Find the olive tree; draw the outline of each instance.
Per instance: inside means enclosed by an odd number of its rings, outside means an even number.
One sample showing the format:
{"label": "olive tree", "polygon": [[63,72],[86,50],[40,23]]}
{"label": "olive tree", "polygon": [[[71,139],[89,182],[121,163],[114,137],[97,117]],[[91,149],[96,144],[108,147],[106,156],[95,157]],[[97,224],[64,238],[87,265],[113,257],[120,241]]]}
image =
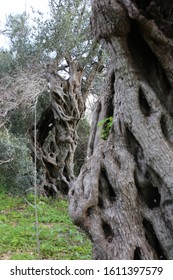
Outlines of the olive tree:
{"label": "olive tree", "polygon": [[[55,195],[59,191],[64,194],[67,194],[75,178],[74,173],[74,154],[77,144],[77,127],[80,120],[84,115],[86,105],[86,101],[90,92],[93,81],[97,73],[102,71],[103,67],[102,62],[102,49],[91,36],[90,29],[90,8],[87,1],[71,0],[66,1],[56,0],[50,0],[50,16],[46,19],[42,18],[42,15],[38,16],[35,12],[32,18],[33,24],[31,29],[27,14],[19,16],[10,16],[7,25],[7,34],[10,39],[11,45],[11,50],[18,63],[20,69],[14,79],[18,81],[25,75],[25,79],[19,83],[17,93],[15,90],[15,96],[25,97],[26,104],[39,104],[39,98],[40,94],[50,96],[49,100],[37,117],[37,122],[30,127],[29,133],[32,155],[37,154],[37,167],[46,170],[45,178],[42,183],[42,187],[45,189],[47,194]],[[12,91],[14,83],[8,88]],[[44,89],[47,84],[49,89]],[[17,100],[21,101],[21,97]]]}
{"label": "olive tree", "polygon": [[[69,210],[74,222],[87,232],[93,243],[93,253],[95,259],[173,259],[173,151],[172,147],[173,139],[173,23],[173,8],[172,1],[156,0],[141,1],[137,0],[93,0],[92,5],[92,17],[91,22],[93,34],[98,41],[105,42],[107,52],[111,59],[111,66],[100,97],[93,115],[93,120],[88,150],[88,159],[70,191],[69,197],[70,203]],[[110,124],[106,137],[102,138],[100,133],[101,129],[99,122],[103,124],[103,131]]]}

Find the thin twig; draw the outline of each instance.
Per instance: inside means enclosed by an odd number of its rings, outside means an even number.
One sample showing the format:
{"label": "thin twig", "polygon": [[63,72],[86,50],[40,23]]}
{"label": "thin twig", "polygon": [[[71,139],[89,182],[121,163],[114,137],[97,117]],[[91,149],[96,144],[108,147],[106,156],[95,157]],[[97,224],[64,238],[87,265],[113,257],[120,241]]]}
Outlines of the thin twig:
{"label": "thin twig", "polygon": [[0,165],[8,163],[14,160],[14,157],[9,158],[11,159],[5,160],[0,160]]}

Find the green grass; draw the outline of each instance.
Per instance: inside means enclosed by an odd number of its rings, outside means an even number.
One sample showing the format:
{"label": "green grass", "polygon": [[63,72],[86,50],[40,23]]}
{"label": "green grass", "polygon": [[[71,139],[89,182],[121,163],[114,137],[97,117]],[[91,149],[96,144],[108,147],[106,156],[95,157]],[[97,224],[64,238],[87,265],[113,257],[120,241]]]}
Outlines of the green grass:
{"label": "green grass", "polygon": [[37,249],[36,234],[35,211],[34,206],[33,208],[34,198],[32,194],[25,199],[21,197],[11,196],[4,193],[0,193],[0,259],[22,260],[42,259],[69,260],[92,259],[92,250],[90,242],[84,233],[80,232],[78,228],[73,224],[69,217],[67,209],[68,207],[66,200],[51,200],[42,196],[38,199],[37,206],[39,218],[40,255],[38,255]]}

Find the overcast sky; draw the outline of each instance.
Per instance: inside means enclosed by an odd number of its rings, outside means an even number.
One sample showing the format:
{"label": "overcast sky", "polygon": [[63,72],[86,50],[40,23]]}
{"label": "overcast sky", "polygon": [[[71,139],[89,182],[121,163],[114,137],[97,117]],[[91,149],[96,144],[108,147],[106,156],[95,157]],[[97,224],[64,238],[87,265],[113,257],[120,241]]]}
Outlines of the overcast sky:
{"label": "overcast sky", "polygon": [[[34,10],[38,10],[42,12],[46,13],[48,9],[48,0],[0,0],[0,30],[3,30],[3,26],[5,22],[6,16],[11,13],[12,14],[21,13],[25,11],[27,12],[31,12],[31,7],[35,8],[34,9]],[[4,37],[1,33],[0,35],[0,47],[3,47],[5,43]]]}

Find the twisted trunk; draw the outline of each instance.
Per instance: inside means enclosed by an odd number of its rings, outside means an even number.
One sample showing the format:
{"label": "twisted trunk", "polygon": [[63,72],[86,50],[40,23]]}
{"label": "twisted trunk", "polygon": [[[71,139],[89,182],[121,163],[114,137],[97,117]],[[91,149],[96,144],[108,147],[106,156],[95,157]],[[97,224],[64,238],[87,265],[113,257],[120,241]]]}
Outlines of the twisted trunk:
{"label": "twisted trunk", "polygon": [[[41,183],[41,188],[43,187],[47,195],[53,195],[59,192],[66,196],[74,178],[73,169],[73,158],[77,143],[77,125],[84,111],[85,105],[85,96],[82,96],[81,91],[81,84],[83,71],[80,67],[77,62],[69,60],[68,62],[70,79],[66,80],[56,73],[56,69],[49,66],[47,74],[47,79],[50,86],[50,101],[51,105],[43,111],[41,117],[36,126],[37,131],[36,133],[37,137],[36,141],[37,145],[37,164],[38,170],[41,166],[46,172],[45,180]],[[35,127],[33,126],[30,130],[30,136],[32,144],[32,148],[33,156],[35,151],[34,142],[34,131]]]}
{"label": "twisted trunk", "polygon": [[84,113],[86,100],[88,96],[91,84],[100,66],[100,60],[91,68],[84,83],[83,78],[84,70],[77,61],[73,60],[70,58],[66,58],[69,75],[69,79],[65,79],[59,75],[56,68],[51,65],[48,66],[47,74],[47,78],[50,88],[50,106],[44,110],[36,126],[36,147],[35,146],[35,125],[32,126],[29,131],[31,147],[33,159],[35,154],[35,148],[36,148],[37,164],[38,172],[41,168],[45,174],[45,175],[39,187],[45,191],[47,196],[53,196],[57,194],[67,195],[70,188],[75,178],[74,173],[74,155],[77,144],[78,137],[77,134],[77,127],[80,120]]}
{"label": "twisted trunk", "polygon": [[[93,15],[91,20],[93,32],[98,40],[105,40],[108,52],[112,60],[112,65],[104,85],[102,95],[97,104],[93,117],[93,121],[88,150],[88,160],[83,167],[77,180],[70,191],[69,197],[70,201],[69,210],[74,222],[87,232],[93,243],[93,253],[95,259],[173,259],[173,113],[173,56],[172,26],[167,17],[171,2],[167,1],[95,0],[92,4]],[[101,139],[99,121],[113,116],[113,123],[106,140]],[[172,14],[168,16],[172,19]]]}

